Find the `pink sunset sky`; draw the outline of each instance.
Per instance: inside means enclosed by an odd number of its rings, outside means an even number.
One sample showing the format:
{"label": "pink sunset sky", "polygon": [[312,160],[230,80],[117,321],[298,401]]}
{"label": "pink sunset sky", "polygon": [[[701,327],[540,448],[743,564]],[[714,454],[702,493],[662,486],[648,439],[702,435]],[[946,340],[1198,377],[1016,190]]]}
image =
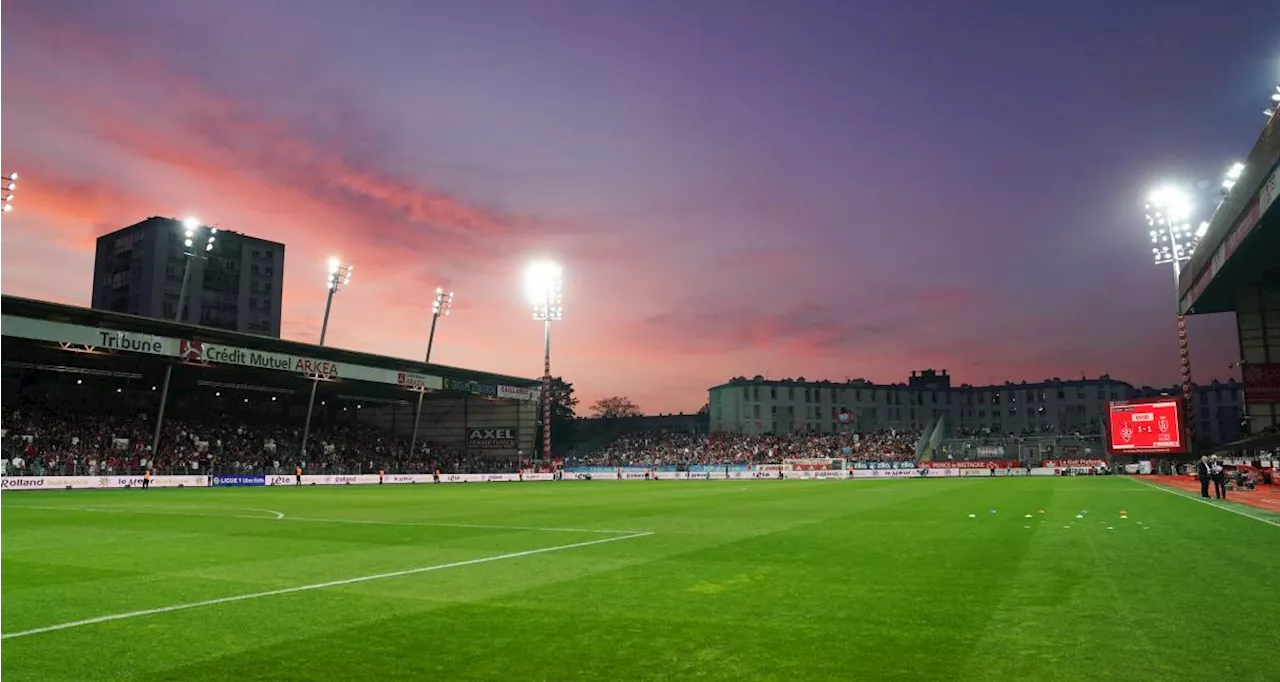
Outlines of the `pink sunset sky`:
{"label": "pink sunset sky", "polygon": [[[960,381],[974,384],[1107,374],[1135,383],[1173,384],[1178,372],[1170,271],[1149,265],[1139,197],[1153,181],[1167,176],[1209,183],[1255,140],[1275,49],[1261,19],[1192,42],[1160,39],[1201,30],[1202,13],[1174,2],[1156,18],[1116,7],[1107,16],[1042,7],[979,17],[943,2],[923,21],[904,3],[810,3],[795,13],[765,3],[401,2],[86,2],[10,0],[3,7],[3,171],[21,173],[15,211],[3,217],[3,292],[80,305],[90,301],[94,237],[154,215],[186,217],[287,244],[283,336],[315,343],[324,308],[326,259],[336,254],[356,266],[352,284],[335,301],[329,344],[412,359],[424,353],[435,286],[457,291],[453,315],[441,323],[432,359],[444,364],[532,377],[541,374],[541,330],[524,302],[521,269],[533,257],[551,257],[565,266],[565,319],[553,329],[553,373],[575,384],[584,406],[599,397],[627,394],[649,413],[697,410],[710,387],[737,375],[902,381],[912,369],[946,368]],[[1227,378],[1235,350],[1233,318],[1194,320],[1192,339],[1198,379]],[[1080,34],[1090,38],[1088,54],[1069,54]]]}

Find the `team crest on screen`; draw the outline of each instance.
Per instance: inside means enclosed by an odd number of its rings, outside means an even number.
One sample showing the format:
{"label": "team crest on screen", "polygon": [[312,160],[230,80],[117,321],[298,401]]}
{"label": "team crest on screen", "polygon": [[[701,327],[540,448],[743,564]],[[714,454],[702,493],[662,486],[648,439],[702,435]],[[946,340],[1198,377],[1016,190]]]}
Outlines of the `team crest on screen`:
{"label": "team crest on screen", "polygon": [[1134,430],[1130,426],[1129,422],[1125,422],[1119,431],[1120,435],[1125,442],[1129,442],[1134,434]]}

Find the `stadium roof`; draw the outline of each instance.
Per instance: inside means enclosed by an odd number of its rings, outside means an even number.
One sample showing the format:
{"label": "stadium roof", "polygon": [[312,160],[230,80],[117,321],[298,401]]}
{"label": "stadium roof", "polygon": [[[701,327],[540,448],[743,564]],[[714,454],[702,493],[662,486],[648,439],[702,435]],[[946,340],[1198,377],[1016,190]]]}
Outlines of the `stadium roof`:
{"label": "stadium roof", "polygon": [[[540,384],[539,380],[453,367],[299,342],[196,325],[183,324],[151,318],[49,302],[7,295],[0,296],[0,309],[9,324],[12,318],[21,318],[130,334],[150,336],[259,352],[378,370],[391,373],[407,373],[439,377],[445,380],[535,390]],[[21,336],[7,324],[0,332],[7,336]],[[177,352],[156,354],[178,356]]]}
{"label": "stadium roof", "polygon": [[1208,313],[1234,310],[1233,286],[1222,286],[1222,282],[1280,281],[1280,271],[1275,264],[1275,254],[1280,252],[1280,219],[1275,185],[1280,161],[1280,116],[1272,116],[1246,160],[1244,173],[1212,216],[1204,236],[1189,261],[1184,265],[1178,285],[1179,307],[1185,313]]}

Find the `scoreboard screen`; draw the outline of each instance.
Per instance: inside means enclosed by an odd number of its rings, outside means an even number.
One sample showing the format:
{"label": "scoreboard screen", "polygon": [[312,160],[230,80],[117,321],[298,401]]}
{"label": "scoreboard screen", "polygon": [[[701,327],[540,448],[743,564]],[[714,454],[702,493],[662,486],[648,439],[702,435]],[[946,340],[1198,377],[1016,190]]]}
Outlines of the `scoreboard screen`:
{"label": "scoreboard screen", "polygon": [[1177,397],[1160,397],[1162,398],[1121,401],[1112,401],[1109,406],[1108,437],[1109,450],[1114,454],[1127,454],[1131,455],[1181,453],[1187,451],[1184,439],[1181,399]]}

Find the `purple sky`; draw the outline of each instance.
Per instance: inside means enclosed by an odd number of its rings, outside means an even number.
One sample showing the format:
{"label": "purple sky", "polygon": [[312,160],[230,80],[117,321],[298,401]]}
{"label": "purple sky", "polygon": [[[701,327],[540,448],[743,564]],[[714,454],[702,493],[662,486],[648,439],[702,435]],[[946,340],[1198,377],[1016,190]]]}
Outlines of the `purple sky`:
{"label": "purple sky", "polygon": [[[1177,382],[1172,272],[1149,264],[1140,197],[1165,177],[1205,188],[1197,217],[1206,217],[1223,170],[1247,154],[1264,122],[1261,111],[1280,71],[1273,2],[1036,2],[477,1],[473,2],[270,0],[205,3],[144,0],[8,0],[3,7],[3,171],[26,175],[3,233],[3,291],[85,305],[90,295],[93,236],[152,215],[195,215],[226,228],[288,243],[284,336],[314,342],[323,307],[325,259],[336,252],[357,265],[353,286],[336,301],[329,337],[333,345],[408,357],[422,354],[434,286],[457,290],[456,313],[441,326],[433,360],[533,377],[541,373],[541,331],[522,304],[520,268],[531,256],[552,256],[566,266],[566,320],[554,329],[553,371],[576,384],[584,401],[624,393],[649,412],[694,410],[706,400],[705,388],[738,374],[897,381],[920,367],[946,368],[969,384],[1108,373],[1139,384]],[[1190,336],[1197,379],[1226,378],[1237,347],[1232,316],[1194,319]]]}

